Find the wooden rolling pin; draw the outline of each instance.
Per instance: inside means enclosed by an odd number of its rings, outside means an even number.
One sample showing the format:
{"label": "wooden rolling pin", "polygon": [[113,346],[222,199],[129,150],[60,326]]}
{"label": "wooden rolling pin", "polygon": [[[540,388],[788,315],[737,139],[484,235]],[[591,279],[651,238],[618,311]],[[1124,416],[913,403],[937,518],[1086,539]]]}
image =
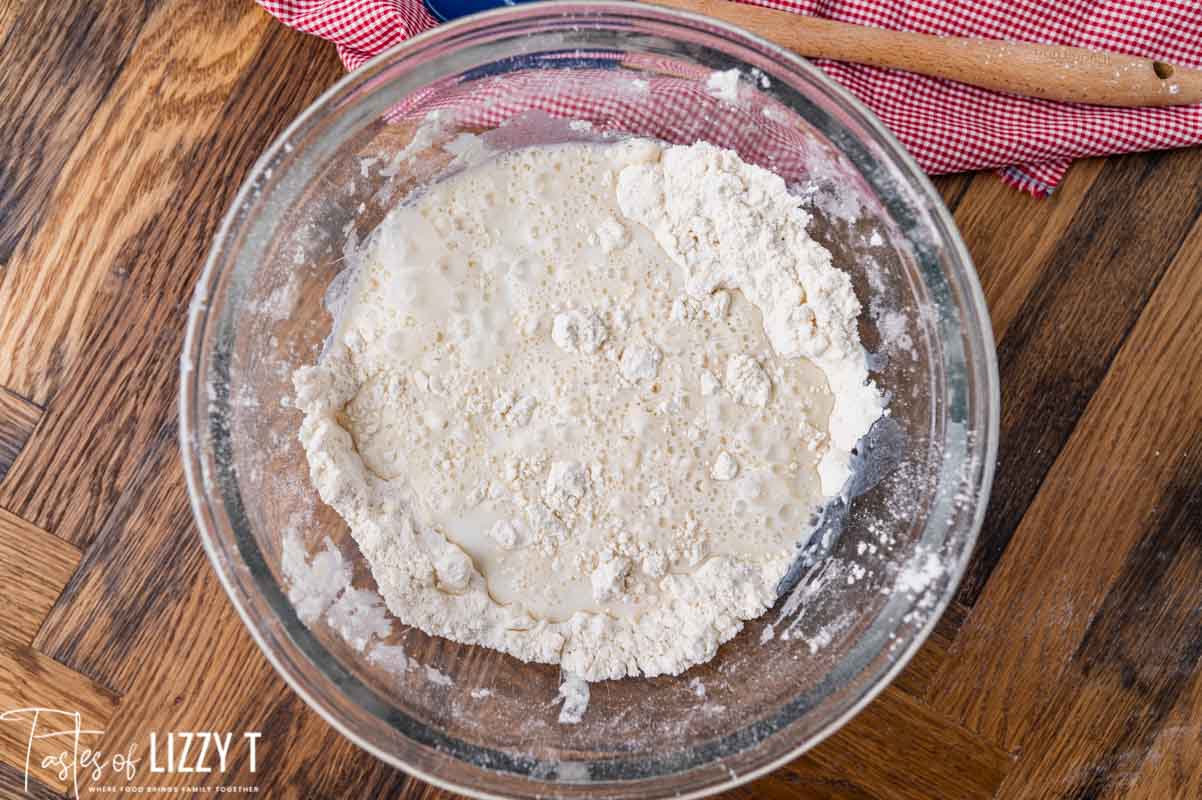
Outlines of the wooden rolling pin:
{"label": "wooden rolling pin", "polygon": [[1181,68],[1164,62],[1080,48],[929,35],[865,27],[720,0],[648,0],[654,4],[702,14],[741,27],[798,54],[902,70],[974,85],[986,89],[1058,101],[1125,107],[1186,105],[1202,102],[1202,70]]}

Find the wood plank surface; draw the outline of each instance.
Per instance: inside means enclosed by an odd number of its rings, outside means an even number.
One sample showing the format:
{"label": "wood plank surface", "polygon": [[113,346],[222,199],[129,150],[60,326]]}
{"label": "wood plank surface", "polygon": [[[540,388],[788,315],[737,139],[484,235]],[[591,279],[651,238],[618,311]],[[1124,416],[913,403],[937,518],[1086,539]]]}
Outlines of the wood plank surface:
{"label": "wood plank surface", "polygon": [[[1075,164],[1055,194],[1045,200],[1017,193],[1001,181],[973,180],[959,198],[954,213],[958,227],[970,247],[988,304],[995,337],[1000,342],[1026,302],[1029,292],[1039,284],[1039,277],[1046,270],[1059,268],[1052,260],[1053,252],[1076,217],[1077,212],[1105,163],[1103,159],[1088,159]],[[1004,220],[998,217],[1004,213],[1008,215]]]}
{"label": "wood plank surface", "polygon": [[[22,299],[5,313],[11,325],[0,325],[0,365],[7,347],[19,348],[30,375],[12,374],[34,398],[67,387],[55,397],[56,414],[31,438],[0,488],[0,505],[76,544],[85,545],[138,474],[149,449],[175,444],[175,390],[185,308],[217,223],[250,166],[275,135],[342,72],[333,55],[314,59],[307,40],[269,22],[261,11],[243,2],[201,5],[181,16],[168,8],[158,12],[145,32],[145,75],[132,70],[97,114],[105,123],[92,129],[72,183],[92,190],[65,193],[59,213],[64,219],[87,214],[86,203],[100,203],[103,237],[75,236],[65,242],[59,225],[48,226],[30,249],[30,259],[14,263],[0,288],[0,309],[8,292]],[[143,169],[147,177],[128,186],[118,203],[105,203],[97,187],[112,186],[118,172],[135,175]],[[61,313],[39,300],[45,290],[83,298],[84,311]],[[39,346],[27,351],[11,331],[37,329]],[[187,48],[177,41],[180,31],[203,29],[207,37],[186,36]],[[45,263],[83,265],[78,269],[38,270]],[[129,129],[147,130],[147,142],[127,136]],[[203,92],[195,88],[197,74],[212,81]],[[96,427],[98,417],[113,419],[115,425]],[[86,449],[71,445],[86,438],[93,444]]]}
{"label": "wood plank surface", "polygon": [[[0,17],[6,30],[0,54],[0,95],[5,101],[6,112],[0,120],[0,137],[5,143],[0,169],[5,181],[0,185],[0,265],[7,265],[14,250],[43,220],[50,197],[80,139],[135,46],[139,32],[147,17],[147,4],[138,0],[115,0],[102,8],[85,0],[60,3],[29,3],[19,10],[11,8]],[[12,375],[0,373],[0,383],[33,398]]]}
{"label": "wood plank surface", "polygon": [[[0,384],[44,405],[63,381],[72,381],[71,367],[85,345],[104,337],[113,301],[136,290],[130,274],[138,253],[160,244],[143,238],[159,224],[186,230],[186,214],[161,215],[164,206],[182,200],[187,191],[211,187],[194,183],[198,145],[209,140],[236,83],[246,73],[269,24],[262,13],[242,3],[163,4],[151,14],[140,1],[100,13],[101,20],[112,18],[112,31],[78,11],[79,25],[89,31],[83,42],[38,42],[38,48],[86,47],[98,64],[71,64],[74,74],[96,73],[106,79],[92,91],[44,80],[0,87],[4,97],[18,97],[42,114],[57,101],[46,93],[71,89],[71,107],[89,108],[86,118],[81,114],[28,120],[12,114],[14,124],[33,124],[27,150],[12,146],[14,179],[6,182],[14,194],[0,230],[0,260],[7,272],[0,291]],[[155,270],[158,278],[188,283],[196,265],[181,270]],[[29,68],[38,62],[27,53],[4,53]],[[179,37],[188,27],[209,29],[207,37]],[[197,213],[216,213],[222,198]],[[30,164],[46,172],[23,177]],[[55,7],[39,3],[43,14],[57,14]],[[215,158],[210,169],[221,171],[224,161]],[[9,79],[22,79],[14,68]]]}
{"label": "wood plank surface", "polygon": [[[66,716],[79,714],[82,729],[104,732],[117,707],[120,698],[108,689],[93,682],[28,646],[0,639],[0,698],[3,702],[1,714],[6,717],[0,723],[0,758],[11,767],[26,769],[32,778],[53,789],[61,791],[74,786],[70,773],[63,775],[58,764],[46,763],[46,758],[58,756],[64,749],[64,740],[60,738],[40,738],[45,734],[75,731],[76,721]],[[97,735],[80,736],[85,746],[97,742]]]}
{"label": "wood plank surface", "polygon": [[81,554],[76,548],[0,508],[0,582],[9,606],[0,623],[0,639],[10,639],[23,644],[30,644],[53,604],[76,569]]}
{"label": "wood plank surface", "polygon": [[1202,736],[1198,735],[1197,719],[1202,719],[1202,674],[1195,670],[1189,691],[1183,692],[1179,702],[1164,720],[1136,773],[1127,775],[1122,792],[1112,791],[1110,797],[1126,796],[1143,800],[1178,797],[1202,797]]}
{"label": "wood plank surface", "polygon": [[5,476],[31,434],[41,416],[41,409],[31,402],[0,386],[0,481]]}
{"label": "wood plank surface", "polygon": [[[1025,273],[1032,280],[1028,298],[997,344],[1002,384],[1002,416],[999,458],[993,495],[972,564],[960,587],[960,602],[972,606],[1076,423],[1166,268],[1180,250],[1185,237],[1202,210],[1202,148],[1170,154],[1154,153],[1109,160],[1090,188],[1067,229],[1048,250],[1041,269]],[[1179,186],[1179,190],[1165,193],[1164,185]],[[986,278],[996,287],[1006,280]]]}
{"label": "wood plank surface", "polygon": [[730,798],[819,798],[870,797],[882,800],[908,800],[915,797],[954,797],[963,800],[992,797],[1011,764],[1007,752],[970,732],[894,686],[889,688],[861,713],[820,747],[770,776],[722,796]]}
{"label": "wood plank surface", "polygon": [[0,796],[5,798],[20,797],[29,800],[60,800],[64,795],[55,789],[37,780],[26,775],[22,768],[14,767],[0,760]]}
{"label": "wood plank surface", "polygon": [[[1202,537],[1202,369],[1202,318],[1195,305],[1202,290],[1202,225],[1197,225],[1189,246],[1183,249],[1094,397],[1083,420],[1025,516],[1013,548],[1007,551],[998,582],[991,582],[962,631],[944,671],[933,683],[930,696],[934,704],[990,739],[1011,747],[1099,746],[1106,721],[1131,734],[1137,711],[1166,713],[1202,653],[1202,608],[1196,587],[1186,577]],[[1076,708],[1071,725],[1056,716],[1059,702],[1075,703],[1085,696],[1103,704],[1091,710]],[[1100,691],[1109,679],[1138,695],[1123,697]],[[1024,648],[998,648],[996,643],[1022,637]],[[1064,569],[1088,551],[1087,569]],[[1164,579],[1166,571],[1186,570],[1175,582]],[[1007,573],[1021,570],[1025,581],[1007,580]],[[1021,667],[1032,661],[1040,666],[1036,675]],[[1017,591],[1031,585],[1042,587],[1039,592]]]}
{"label": "wood plank surface", "polygon": [[[268,798],[455,798],[382,764],[333,730],[281,681],[245,631],[202,552],[191,515],[176,442],[176,366],[188,298],[220,216],[263,147],[342,72],[331,47],[278,25],[247,0],[197,4],[175,0],[0,4],[0,580],[12,608],[0,624],[0,714],[20,704],[70,705],[85,715],[107,750],[145,741],[150,730],[260,731],[268,757],[252,772],[245,753],[236,754],[227,773],[147,775],[138,781],[168,790],[254,784]],[[838,733],[787,767],[724,795],[728,798],[899,800],[991,798],[1197,798],[1202,795],[1202,299],[1202,149],[1081,161],[1048,201],[1020,195],[985,173],[936,180],[977,264],[998,340],[1003,394],[1002,446],[990,510],[967,580],[930,639],[890,688]],[[0,720],[0,798],[62,797],[67,787],[51,770],[36,768],[26,794],[22,727]]]}

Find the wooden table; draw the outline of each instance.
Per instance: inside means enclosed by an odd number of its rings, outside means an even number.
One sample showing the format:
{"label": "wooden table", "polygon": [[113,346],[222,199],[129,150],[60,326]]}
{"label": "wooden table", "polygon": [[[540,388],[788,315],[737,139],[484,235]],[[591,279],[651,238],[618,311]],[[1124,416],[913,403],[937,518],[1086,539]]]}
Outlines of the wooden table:
{"label": "wooden table", "polygon": [[[277,25],[249,2],[70,0],[52,5],[10,0],[0,8],[0,438],[0,710],[29,706],[79,709],[109,750],[158,730],[262,731],[256,774],[240,756],[226,775],[139,775],[146,785],[254,784],[268,797],[446,797],[355,749],[287,689],[245,633],[201,551],[190,513],[176,443],[176,365],[188,299],[217,222],[251,164],[273,137],[342,72],[330,47]],[[960,596],[906,674],[839,734],[783,770],[727,796],[743,798],[1192,798],[1202,796],[1202,299],[1202,149],[1079,162],[1052,200],[1033,201],[986,174],[938,180],[979,268],[996,330],[1003,386],[1002,446],[990,511]],[[23,797],[25,729],[0,721],[0,796]],[[65,785],[35,765],[29,795],[55,797]]]}

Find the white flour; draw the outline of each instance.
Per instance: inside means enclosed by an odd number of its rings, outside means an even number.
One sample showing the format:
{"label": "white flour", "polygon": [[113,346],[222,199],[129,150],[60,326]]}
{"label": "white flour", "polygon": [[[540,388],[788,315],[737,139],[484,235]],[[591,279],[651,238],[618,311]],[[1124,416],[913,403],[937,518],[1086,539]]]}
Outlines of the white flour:
{"label": "white flour", "polygon": [[706,83],[708,93],[723,101],[732,103],[738,101],[738,90],[740,75],[738,68],[722,71],[716,71],[711,73]]}
{"label": "white flour", "polygon": [[[805,231],[808,220],[777,177],[710,146],[670,147],[637,140],[609,146],[577,144],[513,152],[464,171],[393,212],[373,237],[321,360],[294,375],[311,477],[322,498],[346,520],[392,614],[428,633],[501,650],[524,660],[561,664],[566,674],[563,715],[571,719],[582,701],[577,681],[676,673],[712,657],[719,646],[771,605],[809,518],[848,478],[848,452],[882,411],[855,331],[859,307],[847,278]],[[323,612],[333,598],[310,599]]]}
{"label": "white flour", "polygon": [[[690,147],[667,147],[661,159],[622,170],[618,187],[619,204],[626,215],[653,230],[660,245],[684,271],[686,291],[703,298],[719,287],[740,290],[763,314],[764,331],[776,354],[786,359],[806,357],[822,368],[836,401],[828,423],[832,445],[821,465],[823,489],[828,496],[837,493],[847,479],[850,450],[883,411],[878,390],[870,384],[856,324],[861,309],[847,274],[832,267],[830,253],[806,233],[809,218],[778,176],[742,162],[735,153],[701,143]],[[757,405],[764,389],[743,357],[729,369],[755,384],[745,399]]]}
{"label": "white flour", "polygon": [[584,679],[570,673],[565,673],[562,677],[557,699],[562,705],[558,719],[561,724],[577,724],[581,722],[588,705],[590,694],[588,684]]}

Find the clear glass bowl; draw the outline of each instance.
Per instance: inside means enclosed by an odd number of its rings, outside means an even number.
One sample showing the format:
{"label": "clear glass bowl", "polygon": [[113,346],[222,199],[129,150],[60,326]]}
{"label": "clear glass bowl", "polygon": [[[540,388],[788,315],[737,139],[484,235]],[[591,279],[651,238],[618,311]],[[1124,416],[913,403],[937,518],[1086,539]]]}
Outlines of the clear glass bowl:
{"label": "clear glass bowl", "polygon": [[[899,144],[866,109],[811,65],[747,33],[702,17],[629,3],[568,2],[517,6],[448,23],[381,56],[325,93],[263,155],[225,218],[195,293],[181,366],[181,440],[193,506],[207,552],[245,623],[272,664],[298,693],[341,732],[380,758],[433,783],[477,796],[650,798],[706,795],[766,772],[824,739],[880,691],[919,647],[954,592],[981,522],[995,459],[999,405],[995,356],[984,302],[967,253],[937,193]],[[376,587],[343,522],[316,498],[296,436],[300,414],[289,407],[291,369],[314,361],[331,324],[322,299],[340,270],[345,249],[364,238],[398,198],[453,168],[438,146],[465,131],[484,133],[494,149],[633,133],[685,144],[704,138],[780,173],[814,213],[812,231],[851,273],[866,310],[861,328],[879,382],[891,395],[890,414],[862,444],[860,477],[805,544],[775,608],[721,648],[715,659],[680,677],[595,683],[584,722],[570,726],[557,723],[558,670],[424,635],[384,615],[374,631],[406,657],[380,659],[362,625],[296,605],[298,573],[318,581],[341,559],[367,601]],[[444,124],[419,159],[400,157],[427,111],[444,108]],[[736,107],[710,94],[705,84],[712,71],[732,68],[745,75]],[[555,115],[593,122],[569,126]],[[332,598],[308,597],[321,610]]]}

